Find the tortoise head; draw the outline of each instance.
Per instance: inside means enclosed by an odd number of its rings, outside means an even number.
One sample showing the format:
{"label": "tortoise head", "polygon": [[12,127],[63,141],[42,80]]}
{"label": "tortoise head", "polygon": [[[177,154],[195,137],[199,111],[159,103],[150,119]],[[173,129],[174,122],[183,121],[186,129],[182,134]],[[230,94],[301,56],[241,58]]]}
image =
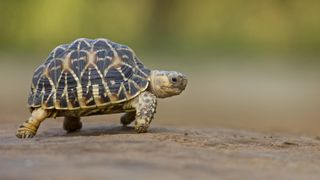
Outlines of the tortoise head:
{"label": "tortoise head", "polygon": [[150,81],[149,90],[159,98],[163,98],[170,97],[175,95],[179,95],[186,87],[187,83],[187,78],[184,74],[174,71],[166,71],[153,70],[151,73]]}

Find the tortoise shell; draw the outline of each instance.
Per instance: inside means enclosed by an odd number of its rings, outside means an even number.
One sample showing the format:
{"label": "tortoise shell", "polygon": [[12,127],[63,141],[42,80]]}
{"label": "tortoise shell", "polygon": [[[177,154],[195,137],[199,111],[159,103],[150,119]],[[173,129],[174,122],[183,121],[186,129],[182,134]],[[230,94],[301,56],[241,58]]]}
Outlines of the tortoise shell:
{"label": "tortoise shell", "polygon": [[106,39],[96,39],[94,40],[81,38],[76,40],[70,44],[66,44],[58,46],[50,53],[45,62],[36,69],[32,78],[31,91],[29,95],[28,103],[30,108],[42,107],[46,109],[58,109],[73,110],[83,108],[91,108],[124,102],[137,96],[147,88],[149,83],[150,70],[145,68],[133,51],[127,46],[116,43]]}

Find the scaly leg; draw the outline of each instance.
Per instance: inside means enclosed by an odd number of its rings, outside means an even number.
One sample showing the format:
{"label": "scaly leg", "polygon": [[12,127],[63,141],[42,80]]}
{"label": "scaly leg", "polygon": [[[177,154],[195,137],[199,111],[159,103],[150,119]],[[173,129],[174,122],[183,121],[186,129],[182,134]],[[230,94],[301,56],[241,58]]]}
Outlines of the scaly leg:
{"label": "scaly leg", "polygon": [[69,133],[69,132],[73,132],[81,129],[82,127],[82,122],[80,121],[80,117],[64,117],[63,128],[65,130]]}
{"label": "scaly leg", "polygon": [[140,95],[131,101],[127,102],[129,103],[124,106],[134,108],[136,109],[135,124],[135,129],[137,133],[142,133],[147,132],[147,130],[150,124],[153,119],[156,109],[157,101],[156,96],[151,93],[146,91],[146,92],[141,93]]}
{"label": "scaly leg", "polygon": [[33,110],[32,113],[31,117],[20,126],[17,131],[16,136],[19,138],[32,138],[36,133],[42,121],[44,121],[50,114],[50,112],[48,110],[40,108]]}
{"label": "scaly leg", "polygon": [[126,112],[126,113],[122,115],[120,120],[122,125],[125,127],[135,120],[136,112],[137,111],[134,111],[130,112]]}

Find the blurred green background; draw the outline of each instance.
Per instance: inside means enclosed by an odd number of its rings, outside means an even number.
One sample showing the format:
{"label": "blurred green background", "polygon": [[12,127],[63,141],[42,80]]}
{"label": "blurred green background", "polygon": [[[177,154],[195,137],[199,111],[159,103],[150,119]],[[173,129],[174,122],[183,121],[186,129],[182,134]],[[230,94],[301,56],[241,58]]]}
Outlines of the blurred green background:
{"label": "blurred green background", "polygon": [[59,43],[69,42],[79,37],[106,37],[118,42],[121,42],[146,51],[166,51],[193,54],[194,51],[203,53],[222,52],[233,52],[248,51],[252,53],[304,53],[319,54],[320,44],[320,18],[319,14],[320,2],[316,0],[271,0],[267,1],[245,0],[202,0],[198,1],[184,0],[138,0],[134,1],[126,0],[113,1],[103,0],[28,0],[22,1],[18,0],[0,1],[0,15],[1,19],[0,38],[1,51],[36,53],[47,52]]}
{"label": "blurred green background", "polygon": [[[175,98],[160,101],[155,124],[200,127],[228,127],[277,132],[288,132],[318,135],[320,122],[319,64],[320,44],[320,0],[271,0],[267,1],[247,0],[201,0],[197,1],[185,0],[30,0],[2,0],[0,4],[0,69],[1,97],[3,101],[0,106],[1,121],[18,124],[29,116],[26,106],[26,101],[33,70],[44,61],[48,53],[57,45],[70,42],[77,38],[107,38],[113,41],[128,45],[133,48],[147,67],[181,71],[189,76],[189,84],[185,93]],[[112,120],[117,123],[118,116],[95,117],[89,122]]]}

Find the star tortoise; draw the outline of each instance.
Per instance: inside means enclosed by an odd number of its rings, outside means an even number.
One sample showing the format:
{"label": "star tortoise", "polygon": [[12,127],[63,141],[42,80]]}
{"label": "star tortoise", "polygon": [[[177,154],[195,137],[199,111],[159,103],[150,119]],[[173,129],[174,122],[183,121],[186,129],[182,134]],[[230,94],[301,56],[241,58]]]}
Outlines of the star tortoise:
{"label": "star tortoise", "polygon": [[16,135],[19,138],[30,138],[35,135],[40,125],[47,118],[54,117],[64,117],[63,128],[68,132],[78,131],[83,127],[79,117],[93,115],[119,113],[126,113],[121,118],[121,123],[125,126],[135,121],[135,129],[137,133],[141,133],[146,132],[156,112],[157,98],[163,98],[178,95],[184,90],[187,84],[187,77],[180,72],[170,71],[150,70],[143,65],[132,49],[125,45],[119,44],[106,39],[96,39],[94,40],[82,38],[76,40],[69,44],[58,45],[49,55],[43,64],[36,69],[32,78],[31,89],[28,100],[28,105],[31,112],[31,117],[18,128]]}

